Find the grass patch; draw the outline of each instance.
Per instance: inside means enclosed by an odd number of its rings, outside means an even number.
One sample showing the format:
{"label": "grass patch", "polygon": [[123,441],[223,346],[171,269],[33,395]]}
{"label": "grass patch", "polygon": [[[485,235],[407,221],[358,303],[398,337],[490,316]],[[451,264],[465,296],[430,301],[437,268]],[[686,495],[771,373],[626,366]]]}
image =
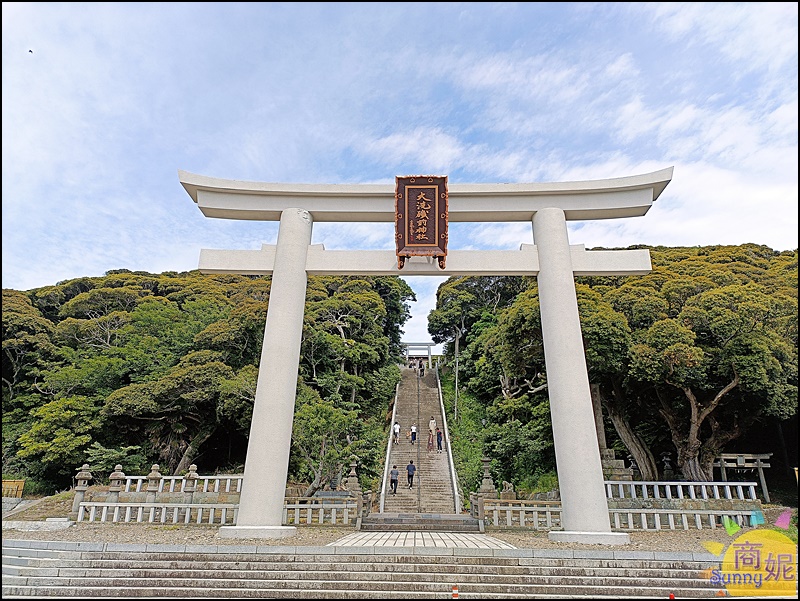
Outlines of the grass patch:
{"label": "grass patch", "polygon": [[469,493],[479,490],[483,475],[482,459],[484,455],[484,430],[482,421],[485,417],[485,410],[478,400],[459,386],[458,397],[458,417],[456,421],[454,404],[455,396],[454,375],[451,371],[440,370],[442,393],[451,441],[451,450],[461,492],[465,507],[469,505]]}

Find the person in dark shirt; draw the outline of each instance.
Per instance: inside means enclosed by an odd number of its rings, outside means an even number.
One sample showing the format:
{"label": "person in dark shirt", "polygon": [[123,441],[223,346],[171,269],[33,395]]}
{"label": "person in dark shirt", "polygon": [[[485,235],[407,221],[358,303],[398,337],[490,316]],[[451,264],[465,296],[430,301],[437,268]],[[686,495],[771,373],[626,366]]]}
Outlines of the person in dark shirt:
{"label": "person in dark shirt", "polygon": [[417,468],[414,464],[413,460],[410,461],[406,468],[407,472],[408,486],[409,490],[413,488],[413,482],[415,473]]}

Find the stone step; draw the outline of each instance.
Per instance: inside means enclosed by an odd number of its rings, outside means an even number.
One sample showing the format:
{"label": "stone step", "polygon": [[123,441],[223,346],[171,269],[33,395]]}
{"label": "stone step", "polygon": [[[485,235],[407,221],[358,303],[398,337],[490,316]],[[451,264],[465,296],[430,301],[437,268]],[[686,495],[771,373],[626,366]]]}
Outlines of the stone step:
{"label": "stone step", "polygon": [[[400,425],[402,434],[399,443],[390,447],[389,465],[398,465],[400,473],[397,495],[387,494],[384,499],[384,511],[407,511],[450,512],[454,510],[454,499],[448,454],[427,450],[428,430],[428,420],[432,415],[441,429],[444,423],[441,413],[435,372],[431,370],[419,380],[419,390],[416,372],[411,369],[403,369],[401,382],[398,391],[395,419]],[[420,488],[409,491],[403,484],[407,482],[405,468],[412,459],[418,470],[414,484]],[[418,440],[413,446],[405,436],[413,422],[418,425]],[[389,490],[388,481],[385,490]]]}
{"label": "stone step", "polygon": [[[242,596],[249,596],[254,589],[325,591],[345,587],[350,590],[387,591],[403,587],[408,591],[438,593],[449,590],[443,587],[443,581],[458,585],[461,593],[473,588],[483,593],[520,591],[529,595],[537,591],[551,594],[581,591],[585,594],[602,590],[606,595],[615,589],[621,598],[640,596],[646,591],[650,593],[659,586],[673,591],[677,589],[688,590],[692,583],[687,579],[645,583],[628,578],[597,578],[593,584],[584,584],[583,577],[553,576],[528,577],[507,576],[495,576],[488,583],[484,574],[471,575],[454,572],[448,573],[443,580],[442,574],[406,574],[370,572],[363,578],[355,572],[343,573],[339,571],[313,573],[307,572],[288,572],[284,570],[259,574],[250,572],[243,575],[202,574],[198,577],[169,576],[161,579],[146,571],[141,577],[85,577],[74,579],[63,579],[66,587],[78,585],[86,589],[115,588],[128,591],[181,589],[190,590],[196,587],[205,590],[221,589],[242,591]],[[9,577],[3,579],[3,590],[15,586],[36,588],[57,586],[59,578]]]}
{"label": "stone step", "polygon": [[[160,578],[207,578],[223,573],[233,576],[250,576],[285,571],[286,562],[272,561],[249,561],[247,569],[231,567],[231,562],[209,561],[171,561],[168,566],[162,561],[147,561],[127,560],[129,567],[123,567],[120,560],[101,560],[83,564],[79,567],[44,567],[26,566],[4,569],[4,581],[21,583],[11,577],[44,577],[81,578],[87,576],[87,570],[91,570],[92,577],[122,578],[126,577],[137,578],[149,577]],[[698,577],[697,570],[676,568],[665,571],[663,565],[651,568],[555,566],[490,564],[462,564],[448,568],[448,574],[458,572],[465,579],[474,575],[539,576],[618,578],[644,579],[652,577],[653,570],[657,570],[672,581],[679,579],[693,580]],[[427,574],[440,574],[443,567],[452,564],[432,563],[397,563],[377,562],[373,561],[360,564],[356,571],[361,572],[398,574],[398,579],[427,578]],[[294,561],[293,570],[298,573],[307,572],[317,573],[336,571],[341,567],[341,561],[321,561],[315,562]]]}
{"label": "stone step", "polygon": [[375,523],[373,524],[362,524],[361,530],[367,532],[396,532],[400,530],[404,531],[419,532],[463,532],[476,533],[481,532],[479,524],[470,525],[466,524],[450,525],[443,525],[427,523],[414,524],[408,523],[401,524],[385,523]]}
{"label": "stone step", "polygon": [[[68,586],[39,587],[23,586],[2,586],[3,599],[27,598],[98,598],[109,599],[122,597],[139,598],[178,598],[183,600],[219,598],[315,599],[418,599],[451,598],[452,579],[444,578],[445,584],[439,584],[432,589],[410,590],[391,583],[389,588],[379,589],[366,588],[355,590],[346,582],[341,582],[338,588],[328,588],[322,591],[318,588],[304,589],[291,588],[287,589],[268,588],[265,583],[260,583],[257,589],[219,588],[181,588],[173,587],[166,589],[139,588],[122,592],[116,587],[101,587],[95,588]],[[579,599],[668,598],[671,593],[677,598],[705,598],[714,596],[713,592],[668,587],[656,590],[644,587],[633,589],[609,589],[599,588],[576,589],[568,586],[545,588],[534,586],[524,592],[517,589],[510,591],[502,586],[490,591],[485,586],[457,585],[461,599]]]}
{"label": "stone step", "polygon": [[367,516],[362,520],[361,531],[414,531],[445,532],[481,532],[480,521],[467,514],[419,513],[389,513],[385,512]]}
{"label": "stone step", "polygon": [[[88,598],[96,597],[267,598],[412,598],[449,597],[455,584],[464,598],[668,598],[671,593],[678,597],[712,597],[719,591],[701,574],[715,562],[674,558],[655,559],[653,553],[640,553],[641,558],[613,558],[613,552],[587,552],[587,557],[535,557],[530,549],[446,549],[335,547],[258,549],[248,553],[238,547],[206,553],[198,549],[174,552],[166,545],[155,545],[151,551],[93,551],[3,548],[3,598],[71,597]],[[462,516],[438,516],[441,521],[464,521]],[[434,515],[413,517],[434,520]]]}
{"label": "stone step", "polygon": [[299,565],[317,564],[321,562],[359,562],[367,555],[370,565],[407,566],[411,565],[508,566],[543,567],[549,570],[569,566],[585,569],[616,569],[621,565],[666,573],[676,570],[702,569],[718,562],[717,558],[705,552],[700,559],[695,553],[683,552],[622,551],[613,549],[583,550],[481,549],[474,554],[471,549],[436,547],[436,553],[416,554],[417,547],[404,547],[399,551],[384,547],[343,547],[332,545],[309,547],[297,547],[242,545],[163,545],[29,541],[13,540],[3,541],[2,553],[3,565],[13,559],[20,560],[25,566],[42,567],[57,565],[71,567],[86,567],[90,565],[127,567],[160,565],[166,562],[182,569],[200,562],[221,567],[244,561],[254,565],[292,561]]}

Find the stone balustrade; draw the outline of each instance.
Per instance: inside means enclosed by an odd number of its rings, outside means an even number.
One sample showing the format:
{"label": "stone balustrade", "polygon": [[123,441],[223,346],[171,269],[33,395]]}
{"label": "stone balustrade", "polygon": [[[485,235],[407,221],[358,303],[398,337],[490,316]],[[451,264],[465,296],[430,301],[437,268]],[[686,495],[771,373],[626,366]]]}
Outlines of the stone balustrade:
{"label": "stone balustrade", "polygon": [[[240,493],[242,485],[243,475],[239,474],[213,476],[197,475],[196,492],[203,493],[213,492]],[[185,476],[162,476],[158,488],[158,492],[182,492],[185,485]],[[122,492],[143,492],[147,485],[147,476],[126,476]]]}
{"label": "stone balustrade", "polygon": [[[191,465],[186,476],[163,476],[159,471],[159,466],[154,463],[148,476],[126,476],[118,464],[110,477],[109,492],[107,498],[83,500],[92,476],[88,465],[81,466],[79,476],[80,488],[76,490],[72,516],[78,522],[146,523],[177,524],[236,525],[239,507],[238,498],[242,488],[242,475],[205,476],[196,474],[196,465]],[[283,525],[357,525],[362,516],[369,514],[373,498],[371,491],[360,491],[353,460],[348,480],[349,491],[333,491],[318,497],[286,497],[284,501]],[[125,495],[120,503],[120,494]]]}
{"label": "stone balustrade", "polygon": [[[723,527],[726,518],[739,525],[756,524],[763,519],[762,507],[756,493],[757,484],[753,482],[650,482],[649,481],[605,481],[609,515],[612,531],[654,530],[684,530]],[[507,528],[528,528],[536,530],[561,530],[561,509],[560,501],[522,500],[502,497],[501,493],[479,492],[470,494],[471,515],[484,521],[486,527]],[[481,490],[489,488],[482,484]]]}
{"label": "stone balustrade", "polygon": [[605,481],[607,499],[722,499],[757,500],[756,482],[696,482],[674,481],[663,482],[651,481]]}
{"label": "stone balustrade", "polygon": [[357,499],[330,499],[310,497],[301,497],[299,498],[286,498],[284,502],[283,517],[283,525],[354,525],[360,514],[360,505]]}
{"label": "stone balustrade", "polygon": [[238,508],[237,504],[220,504],[158,503],[124,503],[102,502],[80,502],[76,522],[150,523],[173,524],[185,524],[230,525],[235,524]]}

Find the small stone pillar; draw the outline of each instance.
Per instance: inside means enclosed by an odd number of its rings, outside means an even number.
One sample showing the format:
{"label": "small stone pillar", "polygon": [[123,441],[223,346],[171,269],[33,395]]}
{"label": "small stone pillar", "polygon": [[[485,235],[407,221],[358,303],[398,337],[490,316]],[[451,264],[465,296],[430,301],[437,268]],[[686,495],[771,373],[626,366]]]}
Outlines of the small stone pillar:
{"label": "small stone pillar", "polygon": [[482,460],[484,473],[481,486],[478,493],[486,497],[497,498],[497,491],[490,473],[490,465],[491,459],[484,457]]}
{"label": "small stone pillar", "polygon": [[150,472],[147,477],[147,488],[146,503],[155,503],[157,494],[162,477],[159,471],[159,464],[153,464]]}
{"label": "small stone pillar", "polygon": [[77,515],[80,503],[84,501],[85,493],[89,486],[89,481],[91,481],[93,477],[91,473],[89,464],[84,464],[76,476],[77,483],[75,489],[75,494],[71,513]]}
{"label": "small stone pillar", "polygon": [[115,466],[115,471],[110,474],[109,479],[110,482],[108,500],[111,503],[119,503],[119,496],[120,492],[124,486],[125,478],[125,474],[121,471],[123,467],[119,464]]}
{"label": "small stone pillar", "polygon": [[361,490],[359,480],[356,471],[357,461],[355,457],[353,457],[350,464],[350,471],[348,476],[346,485],[349,492],[353,495],[357,497],[361,495]]}
{"label": "small stone pillar", "polygon": [[[195,464],[191,464],[187,473],[184,477],[182,485],[182,491],[184,494],[184,502],[190,505],[194,504],[194,495],[196,491],[198,478],[197,471],[197,467]],[[192,508],[188,507],[185,509],[181,509],[179,513],[182,519],[186,519],[187,513],[191,514]]]}
{"label": "small stone pillar", "polygon": [[192,504],[195,491],[196,491],[198,475],[197,474],[197,466],[194,464],[190,464],[188,472],[184,478],[183,483],[182,490],[184,494],[186,503]]}

